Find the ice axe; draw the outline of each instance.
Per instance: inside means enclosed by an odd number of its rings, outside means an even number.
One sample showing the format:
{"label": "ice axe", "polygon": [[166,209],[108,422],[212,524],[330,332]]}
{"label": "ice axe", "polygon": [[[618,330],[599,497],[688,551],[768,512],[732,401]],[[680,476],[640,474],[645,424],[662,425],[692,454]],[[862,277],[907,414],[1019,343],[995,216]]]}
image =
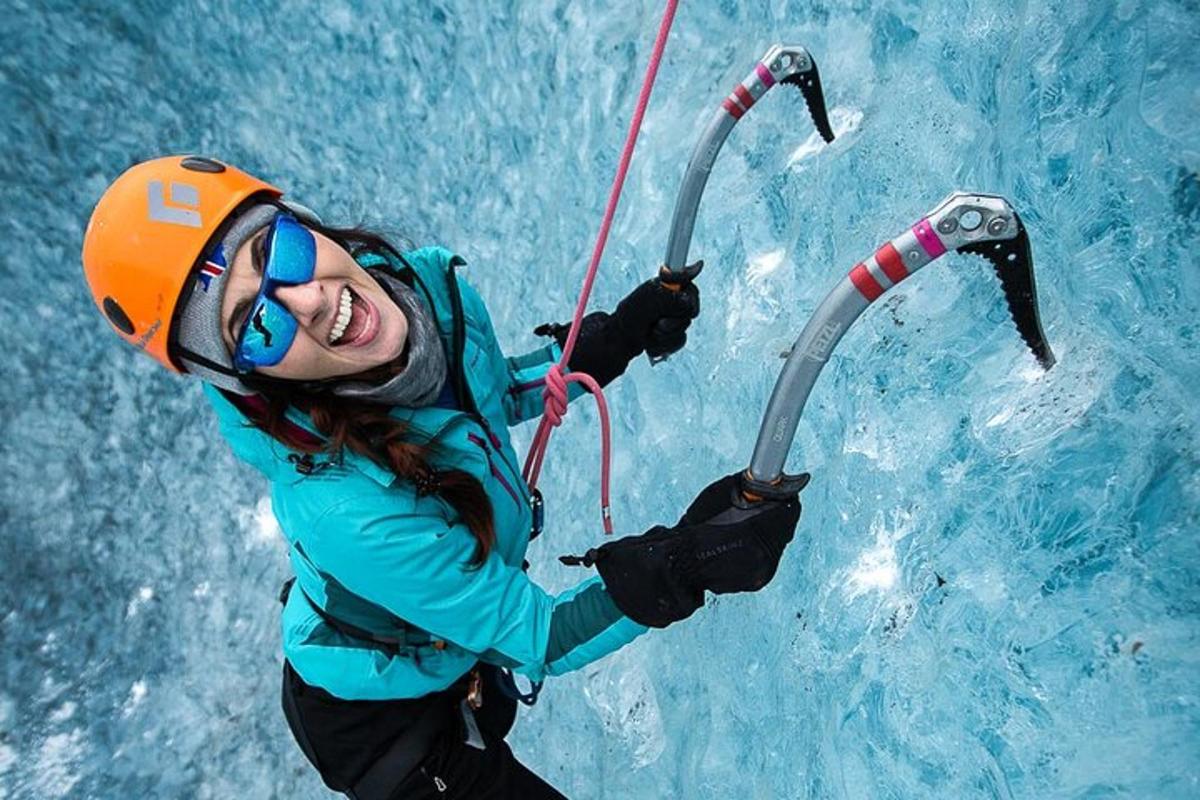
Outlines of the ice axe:
{"label": "ice axe", "polygon": [[[801,91],[813,122],[826,143],[835,140],[828,117],[818,69],[812,57],[804,47],[776,44],[760,59],[746,78],[735,86],[708,123],[692,153],[676,201],[665,258],[657,279],[663,287],[675,291],[699,274],[700,264],[685,265],[699,205],[707,180],[720,149],[737,122],[776,84],[794,86]],[[674,326],[687,324],[677,320],[663,320],[656,325],[654,338],[666,338]],[[648,348],[647,353],[653,364],[667,358],[666,354]]]}
{"label": "ice axe", "polygon": [[749,467],[743,475],[743,494],[751,500],[780,496],[798,490],[797,482],[808,477],[784,475],[783,468],[803,409],[822,368],[846,331],[870,304],[908,276],[950,251],[978,255],[988,260],[999,278],[1008,308],[1018,332],[1043,369],[1048,370],[1056,363],[1040,321],[1031,248],[1028,235],[1017,213],[1005,198],[995,195],[954,192],[912,227],[878,248],[872,256],[858,263],[824,299],[805,326],[787,358],[768,403]]}

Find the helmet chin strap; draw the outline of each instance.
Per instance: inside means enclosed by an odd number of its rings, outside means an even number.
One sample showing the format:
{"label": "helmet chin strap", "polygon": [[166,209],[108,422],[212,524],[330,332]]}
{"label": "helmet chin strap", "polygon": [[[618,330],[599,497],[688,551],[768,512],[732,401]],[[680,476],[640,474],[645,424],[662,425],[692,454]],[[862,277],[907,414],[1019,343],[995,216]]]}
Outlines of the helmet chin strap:
{"label": "helmet chin strap", "polygon": [[244,395],[261,393],[272,388],[299,390],[315,394],[326,390],[338,383],[338,379],[311,380],[309,381],[278,378],[257,373],[240,373],[177,344],[173,350],[178,357],[231,379],[229,382],[220,382],[210,381],[219,388]]}
{"label": "helmet chin strap", "polygon": [[212,360],[194,351],[180,345],[176,342],[172,348],[178,359],[188,361],[217,373],[239,380],[244,376],[225,365]]}

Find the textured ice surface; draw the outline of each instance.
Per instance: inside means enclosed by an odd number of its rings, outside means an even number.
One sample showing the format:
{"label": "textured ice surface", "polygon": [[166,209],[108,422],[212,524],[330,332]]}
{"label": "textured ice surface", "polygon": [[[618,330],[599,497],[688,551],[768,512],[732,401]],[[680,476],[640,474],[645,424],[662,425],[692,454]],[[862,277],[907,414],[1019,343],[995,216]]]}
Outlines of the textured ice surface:
{"label": "textured ice surface", "polygon": [[[663,253],[673,198],[700,124],[773,41],[806,44],[820,63],[838,141],[819,144],[797,92],[774,90],[733,132],[710,180],[691,253],[706,260],[703,314],[684,353],[657,368],[638,362],[613,389],[616,523],[624,532],[671,520],[704,482],[745,464],[783,352],[834,280],[954,188],[1002,193],[1015,203],[1033,239],[1045,322],[1060,365],[1041,375],[1009,323],[998,284],[982,261],[950,255],[875,305],[846,337],[820,380],[798,431],[790,465],[813,470],[801,531],[772,587],[756,596],[719,598],[692,619],[551,685],[511,738],[520,757],[578,798],[1182,798],[1200,795],[1198,462],[1200,170],[1200,10],[1185,0],[719,2],[682,2],[594,298],[604,308],[650,274]],[[277,588],[287,569],[259,479],[229,455],[195,386],[169,376],[118,342],[89,303],[78,264],[83,224],[106,182],[135,160],[172,151],[215,154],[270,178],[336,222],[371,221],[462,252],[510,351],[533,345],[532,326],[570,313],[661,12],[659,2],[403,3],[387,13],[373,3],[15,2],[0,14],[0,269],[3,354],[0,513],[0,798],[326,797],[286,732],[278,708]],[[553,588],[578,579],[552,557],[597,541],[595,413],[582,403],[553,441],[545,475],[550,531],[533,549],[534,576]]]}

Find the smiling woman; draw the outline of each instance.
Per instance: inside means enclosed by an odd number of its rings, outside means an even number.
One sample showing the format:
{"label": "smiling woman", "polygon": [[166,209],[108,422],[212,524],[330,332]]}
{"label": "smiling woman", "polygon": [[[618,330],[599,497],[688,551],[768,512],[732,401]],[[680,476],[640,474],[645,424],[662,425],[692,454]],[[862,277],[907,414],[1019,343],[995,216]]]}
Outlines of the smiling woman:
{"label": "smiling woman", "polygon": [[399,358],[406,342],[408,328],[405,315],[347,251],[325,235],[308,230],[290,214],[279,211],[270,222],[237,249],[229,269],[221,311],[226,346],[234,355],[235,365],[247,372],[254,370],[271,377],[294,380],[320,380],[349,375],[377,367]]}
{"label": "smiling woman", "polygon": [[[272,482],[271,498],[295,575],[283,592],[283,710],[296,740],[329,787],[361,800],[396,797],[559,798],[563,795],[519,764],[505,742],[519,699],[532,703],[543,678],[583,667],[646,632],[685,619],[703,605],[705,592],[757,591],[772,578],[801,513],[796,495],[745,507],[732,475],[705,488],[677,525],[622,539],[588,553],[600,573],[555,597],[530,580],[525,571],[527,546],[541,526],[506,429],[539,414],[546,372],[560,359],[567,326],[547,326],[554,339],[522,357],[503,356],[481,297],[455,274],[462,260],[439,246],[401,252],[370,231],[325,227],[310,211],[288,204],[276,188],[219,162],[191,157],[158,159],[129,169],[101,197],[85,235],[83,263],[95,300],[119,333],[170,368],[202,377],[225,436],[237,455]],[[655,279],[636,288],[611,314],[595,312],[584,319],[570,364],[605,385],[650,345],[663,354],[683,347],[687,325],[699,312],[698,290],[687,281],[670,292]],[[513,671],[534,682],[531,693],[518,692]],[[656,339],[663,320],[671,340]]]}

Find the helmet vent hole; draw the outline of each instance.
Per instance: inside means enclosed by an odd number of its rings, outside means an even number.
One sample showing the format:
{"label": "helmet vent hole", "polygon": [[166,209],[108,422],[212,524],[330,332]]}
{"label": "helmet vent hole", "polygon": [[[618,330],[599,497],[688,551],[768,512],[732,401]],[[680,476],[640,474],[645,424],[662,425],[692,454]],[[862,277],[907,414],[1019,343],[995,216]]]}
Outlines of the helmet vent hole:
{"label": "helmet vent hole", "polygon": [[181,166],[184,168],[193,171],[205,173],[220,173],[225,171],[225,166],[219,162],[208,158],[192,156],[182,159]]}
{"label": "helmet vent hole", "polygon": [[128,336],[132,336],[135,331],[134,325],[119,304],[111,297],[106,297],[103,301],[103,308],[104,312],[112,324],[121,332]]}

